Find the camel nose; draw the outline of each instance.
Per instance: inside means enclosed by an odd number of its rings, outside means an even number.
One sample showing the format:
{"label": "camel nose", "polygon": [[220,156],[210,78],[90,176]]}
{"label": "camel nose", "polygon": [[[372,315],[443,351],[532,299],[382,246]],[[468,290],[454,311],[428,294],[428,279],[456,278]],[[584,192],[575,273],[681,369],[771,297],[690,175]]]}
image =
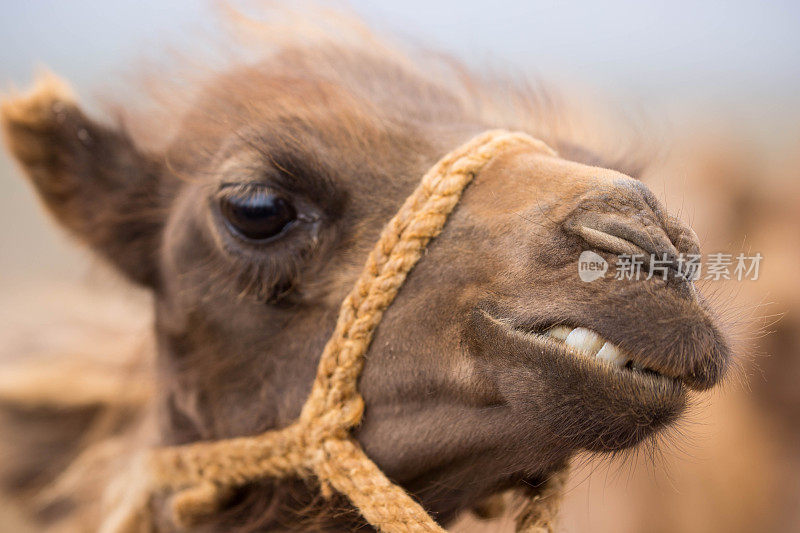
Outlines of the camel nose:
{"label": "camel nose", "polygon": [[[615,329],[639,357],[641,366],[680,380],[689,387],[699,390],[707,389],[717,383],[725,373],[729,357],[729,348],[723,336],[714,324],[705,303],[695,288],[684,261],[687,254],[699,254],[699,245],[695,233],[675,218],[667,216],[662,206],[647,188],[639,182],[621,179],[608,186],[585,193],[563,223],[563,229],[578,236],[592,248],[614,254],[641,255],[643,268],[649,268],[653,276],[629,277],[626,281],[654,279],[654,283],[664,282],[657,292],[652,286],[626,287],[624,292],[615,292],[616,287],[606,286],[612,296],[625,293],[625,304],[619,307],[620,316],[627,317],[622,323],[612,323]],[[594,292],[601,301],[606,295]],[[656,272],[655,259],[661,268]]]}
{"label": "camel nose", "polygon": [[668,267],[673,278],[684,279],[686,269],[681,267],[681,262],[689,255],[699,254],[699,242],[694,232],[676,218],[666,215],[665,210],[647,187],[637,181],[627,179],[616,182],[612,187],[592,193],[564,220],[564,229],[581,237],[592,247],[619,255],[640,255],[645,265],[652,267],[651,262],[657,260],[660,265]]}

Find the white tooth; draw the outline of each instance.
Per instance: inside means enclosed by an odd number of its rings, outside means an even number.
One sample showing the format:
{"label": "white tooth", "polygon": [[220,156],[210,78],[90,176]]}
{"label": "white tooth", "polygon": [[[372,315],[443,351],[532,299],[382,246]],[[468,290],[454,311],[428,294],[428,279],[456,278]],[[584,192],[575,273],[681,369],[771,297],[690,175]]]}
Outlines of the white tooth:
{"label": "white tooth", "polygon": [[617,346],[607,341],[597,353],[596,357],[607,362],[608,363],[618,367],[623,367],[627,361]]}
{"label": "white tooth", "polygon": [[592,331],[585,328],[576,328],[570,332],[564,343],[590,355],[594,355],[602,347],[604,342],[602,338]]}
{"label": "white tooth", "polygon": [[561,325],[550,328],[548,331],[547,329],[546,335],[564,341],[572,330],[573,329],[566,326]]}

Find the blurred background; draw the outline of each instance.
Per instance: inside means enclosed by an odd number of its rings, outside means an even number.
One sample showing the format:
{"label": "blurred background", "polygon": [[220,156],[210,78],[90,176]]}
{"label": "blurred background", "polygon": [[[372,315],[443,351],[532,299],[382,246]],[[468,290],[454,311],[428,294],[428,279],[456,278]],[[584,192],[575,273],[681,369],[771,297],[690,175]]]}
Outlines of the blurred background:
{"label": "blurred background", "polygon": [[[658,195],[695,227],[706,252],[763,254],[759,280],[713,284],[713,293],[735,310],[730,318],[743,354],[741,372],[723,389],[702,400],[657,457],[627,457],[609,461],[588,460],[574,474],[561,521],[565,532],[707,532],[800,531],[800,284],[796,275],[800,254],[800,3],[787,1],[671,2],[660,5],[620,0],[566,2],[507,0],[421,1],[383,2],[352,0],[342,5],[356,12],[378,31],[450,53],[474,68],[525,73],[564,90],[564,99],[589,101],[606,116],[623,117],[645,132],[657,155],[642,177]],[[45,351],[80,339],[81,324],[96,324],[99,307],[108,340],[147,324],[118,324],[126,305],[138,305],[144,297],[123,286],[51,224],[4,152],[0,156],[0,359],[22,352]],[[90,110],[94,95],[106,96],[121,84],[113,75],[168,46],[180,46],[213,29],[213,3],[184,0],[55,1],[3,2],[0,24],[0,84],[25,88],[41,64],[69,79]],[[16,531],[11,510],[0,507],[0,531]],[[503,530],[507,523],[479,524],[466,520],[461,530]],[[33,326],[49,328],[46,336],[32,335]],[[101,295],[85,302],[86,287]],[[121,290],[130,296],[121,304],[117,296]]]}

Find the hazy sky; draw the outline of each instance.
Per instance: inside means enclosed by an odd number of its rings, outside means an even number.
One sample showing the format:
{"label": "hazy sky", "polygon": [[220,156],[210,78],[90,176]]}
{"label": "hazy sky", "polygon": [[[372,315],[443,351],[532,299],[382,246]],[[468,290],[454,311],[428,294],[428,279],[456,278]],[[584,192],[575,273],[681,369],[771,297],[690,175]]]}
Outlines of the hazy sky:
{"label": "hazy sky", "polygon": [[[384,1],[352,0],[349,5],[371,22],[398,34],[445,49],[480,65],[492,60],[539,75],[586,82],[608,90],[640,94],[644,99],[683,98],[712,101],[727,100],[738,101],[739,96],[790,98],[800,90],[800,1],[646,2],[627,0],[588,1],[472,0],[448,1],[420,0]],[[4,0],[0,22],[0,79],[25,84],[30,78],[33,64],[45,63],[75,81],[79,88],[101,78],[123,61],[130,61],[163,42],[174,42],[209,20],[209,4],[195,0],[24,0]]]}

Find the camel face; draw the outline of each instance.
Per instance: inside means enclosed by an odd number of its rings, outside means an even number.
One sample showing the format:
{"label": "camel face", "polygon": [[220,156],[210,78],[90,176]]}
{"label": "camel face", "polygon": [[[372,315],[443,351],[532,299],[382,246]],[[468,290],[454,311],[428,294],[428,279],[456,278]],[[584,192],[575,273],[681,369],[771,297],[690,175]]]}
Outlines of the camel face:
{"label": "camel face", "polygon": [[[57,219],[136,281],[150,287],[155,294],[163,443],[180,443],[253,434],[292,423],[308,395],[322,348],[333,330],[339,304],[350,289],[382,227],[440,155],[494,124],[473,117],[444,92],[431,91],[421,80],[373,65],[368,80],[343,68],[334,74],[289,61],[290,55],[271,65],[236,71],[212,84],[184,120],[179,134],[163,153],[144,153],[122,132],[93,123],[52,80],[33,94],[7,103],[2,114],[9,144]],[[520,148],[497,156],[478,176],[385,315],[370,348],[360,386],[367,407],[364,422],[355,433],[369,456],[444,521],[489,493],[524,482],[536,482],[580,450],[614,451],[630,447],[677,419],[687,403],[687,388],[706,389],[722,379],[729,350],[701,296],[672,262],[666,278],[614,280],[617,254],[639,252],[673,258],[699,249],[693,232],[669,215],[645,186],[623,174]],[[608,273],[589,283],[579,278],[578,259],[583,251],[592,251],[610,265]]]}
{"label": "camel face", "polygon": [[[358,434],[370,454],[390,473],[424,494],[439,482],[448,487],[474,487],[475,478],[502,485],[523,477],[535,481],[540,474],[578,450],[614,451],[630,447],[677,419],[687,404],[687,389],[705,389],[721,380],[729,351],[701,297],[687,280],[676,277],[622,281],[608,275],[590,283],[580,280],[576,263],[582,251],[593,250],[611,263],[633,240],[653,254],[694,253],[698,246],[692,231],[667,215],[649,190],[640,183],[618,173],[522,150],[500,156],[476,177],[442,235],[432,244],[385,319],[376,337],[360,385],[370,411]],[[590,226],[605,228],[621,240],[580,230]],[[434,492],[433,501],[446,495]],[[398,455],[397,449],[414,451]]]}

